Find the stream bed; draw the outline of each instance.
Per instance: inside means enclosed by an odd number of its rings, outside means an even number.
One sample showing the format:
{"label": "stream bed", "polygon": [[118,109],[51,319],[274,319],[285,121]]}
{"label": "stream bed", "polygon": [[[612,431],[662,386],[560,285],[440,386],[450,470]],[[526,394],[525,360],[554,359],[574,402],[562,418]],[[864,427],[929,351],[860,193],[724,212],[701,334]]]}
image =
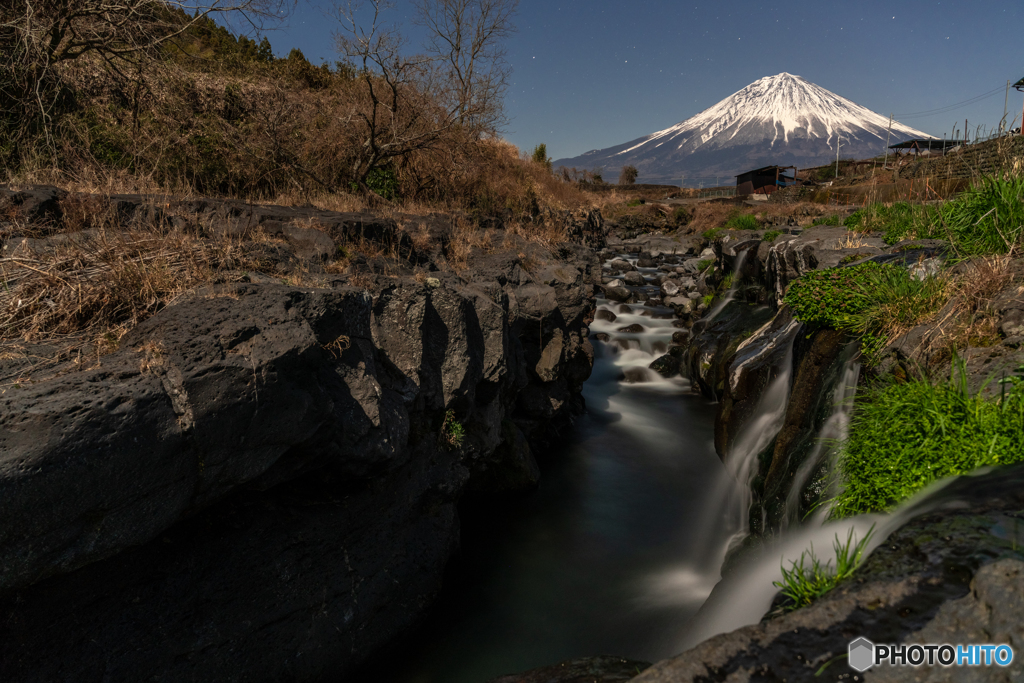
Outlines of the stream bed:
{"label": "stream bed", "polygon": [[[692,391],[686,379],[664,379],[646,367],[665,350],[674,331],[670,310],[598,301],[599,310],[617,310],[615,322],[596,320],[592,329],[609,335],[608,341],[595,341],[596,360],[593,373],[584,390],[588,409],[556,452],[541,455],[542,484],[529,498],[463,508],[463,549],[446,576],[444,594],[424,627],[386,680],[404,683],[483,683],[497,676],[583,656],[610,654],[651,661],[679,652],[689,621],[714,587],[729,539],[739,530],[739,516],[727,508],[735,484],[713,449],[714,404]],[[617,328],[640,323],[644,332],[616,333]]]}

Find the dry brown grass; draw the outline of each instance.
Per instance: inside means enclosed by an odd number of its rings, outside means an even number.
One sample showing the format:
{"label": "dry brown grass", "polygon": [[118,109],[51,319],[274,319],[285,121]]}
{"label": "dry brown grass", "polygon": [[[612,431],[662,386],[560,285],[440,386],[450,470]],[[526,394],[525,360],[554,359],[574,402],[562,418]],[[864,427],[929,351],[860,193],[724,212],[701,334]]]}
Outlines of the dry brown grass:
{"label": "dry brown grass", "polygon": [[[0,293],[0,342],[43,342],[56,344],[64,354],[71,348],[94,347],[99,354],[115,350],[122,336],[145,318],[202,285],[213,281],[219,272],[227,270],[257,270],[262,265],[241,240],[206,239],[162,225],[120,225],[112,208],[99,197],[70,197],[63,203],[67,218],[62,225],[39,228],[50,235],[43,241],[24,245],[0,261],[0,276],[5,284]],[[265,234],[255,230],[250,236],[255,244],[271,241]]]}
{"label": "dry brown grass", "polygon": [[567,238],[564,225],[543,222],[541,223],[513,223],[507,227],[505,240],[503,246],[509,241],[509,237],[514,236],[522,237],[528,241],[537,243],[551,249],[566,242]]}
{"label": "dry brown grass", "polygon": [[999,342],[999,335],[997,329],[998,317],[992,307],[993,298],[1011,284],[1014,276],[1011,267],[1011,259],[1006,256],[987,256],[976,258],[957,267],[956,271],[947,277],[946,288],[949,300],[937,315],[932,326],[935,331],[926,337],[920,350],[934,362],[948,361],[955,354],[968,347],[987,347]]}
{"label": "dry brown grass", "polygon": [[849,232],[841,238],[834,249],[855,249],[867,246],[867,244],[864,240],[861,234]]}
{"label": "dry brown grass", "polygon": [[701,233],[707,230],[721,227],[734,215],[741,213],[755,213],[754,209],[745,210],[730,204],[710,202],[702,202],[692,206],[690,220],[686,227],[689,232]]}
{"label": "dry brown grass", "polygon": [[0,265],[7,288],[0,296],[0,314],[6,338],[16,337],[30,341],[97,330],[112,331],[119,338],[141,320],[180,296],[198,283],[209,281],[211,268],[218,258],[214,250],[185,235],[160,236],[138,231],[99,231],[94,235],[62,245],[42,253],[24,254],[4,259]]}

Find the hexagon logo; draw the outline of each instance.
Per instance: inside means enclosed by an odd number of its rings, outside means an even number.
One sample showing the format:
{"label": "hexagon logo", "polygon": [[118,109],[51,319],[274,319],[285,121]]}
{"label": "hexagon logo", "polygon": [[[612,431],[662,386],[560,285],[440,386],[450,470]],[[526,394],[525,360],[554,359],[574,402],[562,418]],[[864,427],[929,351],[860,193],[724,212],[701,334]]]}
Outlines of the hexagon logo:
{"label": "hexagon logo", "polygon": [[848,654],[848,662],[850,667],[859,672],[863,672],[871,668],[874,664],[874,644],[862,636],[849,643]]}

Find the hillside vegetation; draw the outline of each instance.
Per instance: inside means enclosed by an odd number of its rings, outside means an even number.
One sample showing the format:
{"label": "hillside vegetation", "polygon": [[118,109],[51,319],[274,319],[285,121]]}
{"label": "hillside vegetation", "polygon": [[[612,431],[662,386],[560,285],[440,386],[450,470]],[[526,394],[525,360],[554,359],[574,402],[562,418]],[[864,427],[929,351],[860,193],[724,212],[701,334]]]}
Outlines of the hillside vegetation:
{"label": "hillside vegetation", "polygon": [[[78,187],[229,196],[259,201],[305,202],[315,198],[335,209],[394,202],[487,215],[531,216],[540,205],[573,209],[586,201],[575,185],[557,180],[544,165],[527,159],[499,137],[507,65],[501,60],[501,39],[510,32],[515,2],[461,3],[462,20],[491,31],[483,40],[470,36],[462,46],[434,41],[421,57],[407,57],[399,51],[401,36],[386,27],[391,20],[377,3],[371,3],[372,24],[362,25],[339,13],[339,62],[313,66],[297,48],[277,59],[268,40],[233,34],[206,14],[184,11],[203,7],[142,0],[116,0],[123,15],[112,18],[62,16],[60,6],[42,8],[52,16],[34,18],[37,33],[21,28],[26,5],[1,9],[0,38],[6,86],[0,100],[0,174],[6,182],[50,182]],[[100,44],[48,44],[41,35],[57,26],[87,32]],[[422,3],[422,21],[435,23],[441,39],[448,3]],[[99,26],[104,22],[132,21],[132,11],[148,11],[150,18],[125,28]],[[249,17],[265,17],[267,6],[237,5]]]}

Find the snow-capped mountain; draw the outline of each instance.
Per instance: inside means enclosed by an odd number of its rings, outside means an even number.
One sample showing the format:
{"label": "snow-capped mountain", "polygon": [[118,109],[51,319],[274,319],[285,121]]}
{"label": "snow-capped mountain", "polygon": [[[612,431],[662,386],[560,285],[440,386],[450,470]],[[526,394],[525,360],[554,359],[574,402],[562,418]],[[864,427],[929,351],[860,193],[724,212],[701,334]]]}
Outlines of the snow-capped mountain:
{"label": "snow-capped mountain", "polygon": [[[614,147],[588,152],[578,157],[556,160],[553,165],[586,169],[603,168],[605,179],[614,182],[622,166],[633,165],[639,170],[639,182],[659,182],[682,177],[713,176],[727,177],[768,165],[794,165],[801,168],[821,165],[835,159],[837,142],[841,158],[868,158],[884,153],[889,119],[797,76],[782,73],[756,81],[710,108],[672,127]],[[931,138],[926,134],[894,121],[889,144],[915,138]]]}

